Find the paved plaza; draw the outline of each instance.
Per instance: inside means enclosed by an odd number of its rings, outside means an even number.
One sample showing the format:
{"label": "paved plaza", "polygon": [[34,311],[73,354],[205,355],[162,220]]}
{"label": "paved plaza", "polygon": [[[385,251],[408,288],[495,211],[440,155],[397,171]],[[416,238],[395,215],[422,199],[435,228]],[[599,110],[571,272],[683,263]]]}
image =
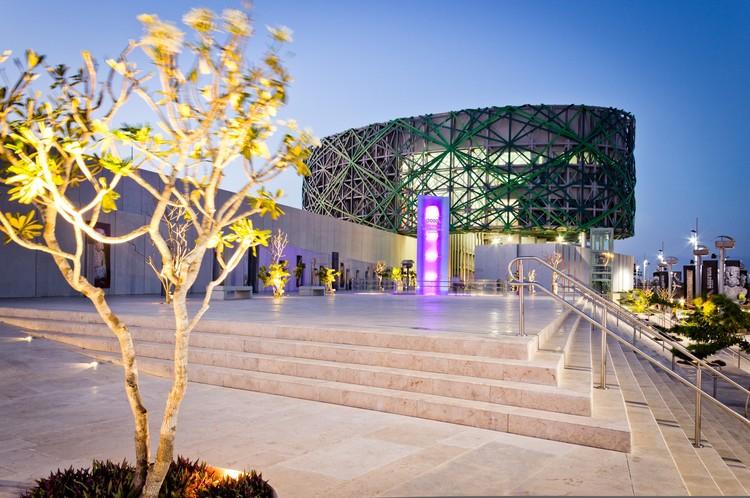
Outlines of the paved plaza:
{"label": "paved plaza", "polygon": [[[254,468],[266,477],[283,497],[418,496],[531,494],[633,495],[627,454],[360,409],[199,384],[190,383],[180,417],[176,452],[194,458],[200,457],[217,466],[238,469]],[[23,342],[23,331],[0,325],[0,467],[0,496],[17,496],[17,489],[59,467],[90,465],[91,459],[132,459],[132,421],[122,388],[120,367],[106,363],[90,369],[90,359],[75,348],[42,339]],[[169,384],[167,380],[143,375],[141,380],[151,417],[151,434],[157,435],[162,407]],[[374,317],[382,313],[385,300],[374,299],[369,313]],[[291,298],[283,303],[294,309],[297,300]],[[446,327],[455,322],[439,313]],[[319,299],[320,310],[326,310],[328,301]],[[217,303],[212,313],[220,311],[224,303]],[[498,313],[496,327],[502,322]]]}
{"label": "paved plaza", "polygon": [[[256,323],[381,331],[395,330],[428,333],[448,332],[487,335],[516,335],[518,330],[518,300],[508,295],[458,295],[428,296],[349,292],[338,294],[334,297],[300,297],[292,294],[278,301],[264,294],[248,300],[213,301],[203,320],[230,321],[240,323]],[[160,296],[112,296],[107,299],[115,312],[125,315],[163,316],[167,320],[173,321],[171,306],[163,304]],[[0,307],[96,312],[86,298],[71,297],[66,298],[22,299],[0,299]],[[552,320],[561,310],[561,306],[548,297],[532,296],[526,298],[526,326],[528,334],[535,334]],[[189,298],[189,308],[192,313],[200,304],[200,298]]]}

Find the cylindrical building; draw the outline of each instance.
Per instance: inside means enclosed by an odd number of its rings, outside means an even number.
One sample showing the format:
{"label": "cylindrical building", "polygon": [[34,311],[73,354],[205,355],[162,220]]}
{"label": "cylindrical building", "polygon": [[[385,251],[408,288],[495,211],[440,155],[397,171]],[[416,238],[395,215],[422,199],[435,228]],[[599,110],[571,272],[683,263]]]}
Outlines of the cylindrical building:
{"label": "cylindrical building", "polygon": [[415,234],[417,195],[422,194],[450,197],[452,233],[477,233],[483,239],[501,234],[538,239],[573,239],[592,228],[613,228],[616,239],[633,235],[635,210],[634,115],[618,109],[577,105],[523,105],[467,110],[399,119],[349,130],[323,138],[308,162],[311,172],[303,184],[303,206],[306,210],[404,234]]}

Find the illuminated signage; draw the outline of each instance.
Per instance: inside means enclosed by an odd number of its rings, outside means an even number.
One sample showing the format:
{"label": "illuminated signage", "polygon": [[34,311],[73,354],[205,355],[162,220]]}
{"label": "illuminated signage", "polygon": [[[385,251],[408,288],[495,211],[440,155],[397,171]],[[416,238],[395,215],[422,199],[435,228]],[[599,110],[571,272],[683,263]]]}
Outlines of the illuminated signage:
{"label": "illuminated signage", "polygon": [[448,290],[450,282],[450,277],[448,273],[449,245],[449,201],[448,197],[426,196],[420,195],[418,199],[417,222],[417,281],[418,291],[423,294],[437,294]]}

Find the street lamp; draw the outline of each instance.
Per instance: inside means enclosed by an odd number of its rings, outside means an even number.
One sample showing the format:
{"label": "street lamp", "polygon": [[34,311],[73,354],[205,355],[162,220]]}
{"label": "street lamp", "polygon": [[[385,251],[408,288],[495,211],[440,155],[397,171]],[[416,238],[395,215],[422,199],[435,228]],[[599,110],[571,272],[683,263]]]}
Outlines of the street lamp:
{"label": "street lamp", "polygon": [[703,245],[699,245],[694,249],[693,254],[695,257],[695,275],[696,283],[695,287],[696,291],[695,293],[695,297],[701,297],[702,293],[702,258],[710,253],[707,247]]}
{"label": "street lamp", "polygon": [[725,268],[726,263],[725,258],[726,250],[731,249],[735,247],[735,241],[732,237],[725,235],[720,235],[715,242],[715,246],[719,251],[718,276],[718,293],[722,295],[724,290]]}

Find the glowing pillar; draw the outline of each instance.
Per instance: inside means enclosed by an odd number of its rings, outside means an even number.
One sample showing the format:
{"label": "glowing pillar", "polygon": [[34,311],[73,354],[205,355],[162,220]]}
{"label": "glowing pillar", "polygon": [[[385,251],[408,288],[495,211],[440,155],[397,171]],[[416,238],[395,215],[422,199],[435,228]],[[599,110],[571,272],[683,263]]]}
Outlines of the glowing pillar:
{"label": "glowing pillar", "polygon": [[450,284],[450,278],[448,266],[449,256],[449,198],[443,197],[419,195],[418,199],[417,222],[417,286],[420,293],[430,295],[447,292]]}

